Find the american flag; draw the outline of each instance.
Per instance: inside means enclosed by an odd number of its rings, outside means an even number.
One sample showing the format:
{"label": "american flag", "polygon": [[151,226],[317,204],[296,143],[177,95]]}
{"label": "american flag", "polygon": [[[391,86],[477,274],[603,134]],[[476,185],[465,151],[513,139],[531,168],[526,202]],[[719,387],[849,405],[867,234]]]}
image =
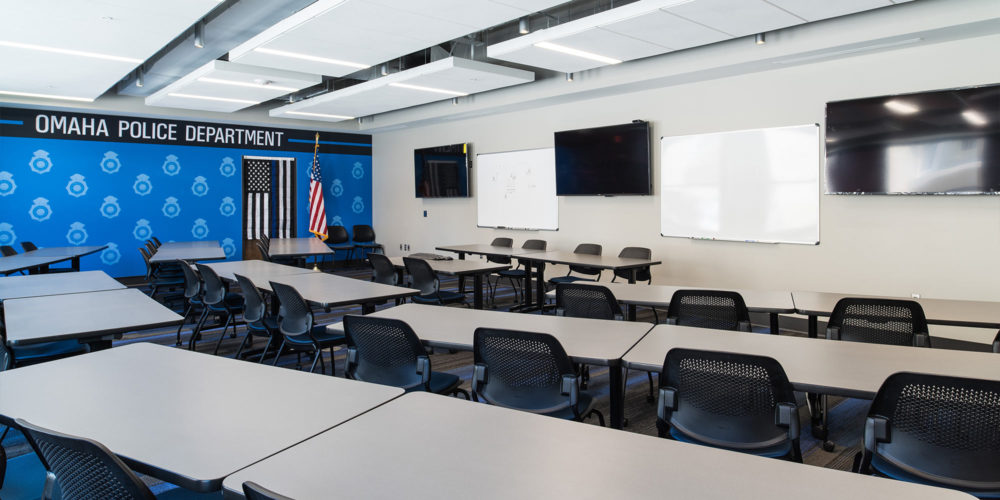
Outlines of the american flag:
{"label": "american flag", "polygon": [[258,239],[265,235],[283,238],[294,237],[295,223],[294,203],[295,169],[295,158],[288,158],[244,156],[243,161],[245,191],[246,195],[245,206],[245,239]]}
{"label": "american flag", "polygon": [[327,231],[327,223],[321,178],[320,166],[318,157],[319,139],[319,133],[316,133],[316,143],[314,149],[314,155],[310,172],[310,187],[309,198],[310,216],[309,231],[314,234],[322,240],[326,240],[328,236]]}

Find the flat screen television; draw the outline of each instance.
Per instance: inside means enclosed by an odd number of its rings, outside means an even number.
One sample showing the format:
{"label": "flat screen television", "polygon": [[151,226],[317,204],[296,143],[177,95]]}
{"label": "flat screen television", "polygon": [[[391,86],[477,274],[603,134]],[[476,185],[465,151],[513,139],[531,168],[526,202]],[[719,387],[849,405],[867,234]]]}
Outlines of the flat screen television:
{"label": "flat screen television", "polygon": [[826,194],[1000,194],[1000,85],[868,98],[827,103],[826,110]]}
{"label": "flat screen television", "polygon": [[415,168],[415,195],[419,198],[469,197],[469,147],[467,143],[418,149],[414,150]]}
{"label": "flat screen television", "polygon": [[650,146],[649,122],[635,121],[627,124],[556,132],[554,136],[556,172],[556,195],[561,196],[584,195],[651,195]]}

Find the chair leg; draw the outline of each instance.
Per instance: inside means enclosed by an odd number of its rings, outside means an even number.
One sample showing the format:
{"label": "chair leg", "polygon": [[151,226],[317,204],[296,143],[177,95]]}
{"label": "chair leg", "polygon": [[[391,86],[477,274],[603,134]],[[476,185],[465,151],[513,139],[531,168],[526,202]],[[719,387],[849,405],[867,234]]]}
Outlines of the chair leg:
{"label": "chair leg", "polygon": [[322,352],[320,349],[316,349],[315,352],[314,358],[311,365],[309,372],[314,374],[314,370],[318,361],[320,361],[322,357]]}
{"label": "chair leg", "polygon": [[647,372],[647,375],[649,383],[649,392],[646,399],[648,403],[654,403],[656,400],[656,393],[654,379],[652,372]]}
{"label": "chair leg", "polygon": [[196,341],[200,333],[204,323],[207,318],[209,314],[209,310],[206,306],[202,313],[196,326],[191,335],[189,342],[189,350],[196,350]]}
{"label": "chair leg", "polygon": [[272,332],[269,336],[268,340],[262,352],[258,361],[258,363],[263,363],[263,362],[270,347],[272,343],[274,338],[274,334]]}
{"label": "chair leg", "polygon": [[598,419],[600,426],[605,427],[605,420],[602,412],[595,409],[592,409],[588,414],[583,417],[584,420],[591,417],[591,416],[596,415]]}
{"label": "chair leg", "polygon": [[239,359],[242,352],[249,339],[252,346],[252,334],[250,328],[249,330],[249,325],[246,325],[246,333],[243,340],[242,340],[238,349],[233,359]]}
{"label": "chair leg", "polygon": [[[220,347],[225,337],[226,332],[233,318],[233,314],[227,310],[226,320],[224,324],[224,328],[220,335],[213,352],[213,355],[217,355]],[[236,330],[234,323],[234,329],[233,336],[235,336]]]}
{"label": "chair leg", "polygon": [[182,346],[181,335],[182,330],[185,325],[189,315],[192,311],[194,306],[189,303],[187,307],[183,316],[182,323],[179,325],[176,336],[176,346]]}
{"label": "chair leg", "polygon": [[464,398],[466,401],[471,400],[469,393],[463,389],[459,388],[456,388],[453,392],[452,390],[452,395],[454,395],[461,394]]}
{"label": "chair leg", "polygon": [[[276,366],[277,365],[281,355],[285,346],[285,340],[283,339],[281,343],[275,356],[275,359],[272,365],[272,366]],[[263,361],[263,358],[260,360]]]}

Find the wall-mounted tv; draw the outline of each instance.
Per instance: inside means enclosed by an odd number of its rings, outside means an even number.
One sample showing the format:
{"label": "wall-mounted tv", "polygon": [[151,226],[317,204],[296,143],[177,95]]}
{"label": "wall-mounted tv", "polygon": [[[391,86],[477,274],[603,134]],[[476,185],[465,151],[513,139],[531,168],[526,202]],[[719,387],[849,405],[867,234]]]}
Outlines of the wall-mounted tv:
{"label": "wall-mounted tv", "polygon": [[1000,85],[868,98],[827,103],[826,110],[826,194],[1000,194]]}
{"label": "wall-mounted tv", "polygon": [[415,196],[420,198],[469,197],[469,157],[469,143],[418,149],[414,150],[415,168]]}
{"label": "wall-mounted tv", "polygon": [[627,124],[556,132],[554,136],[556,171],[556,191],[558,196],[584,195],[651,195],[650,144],[649,123],[644,121],[634,121]]}

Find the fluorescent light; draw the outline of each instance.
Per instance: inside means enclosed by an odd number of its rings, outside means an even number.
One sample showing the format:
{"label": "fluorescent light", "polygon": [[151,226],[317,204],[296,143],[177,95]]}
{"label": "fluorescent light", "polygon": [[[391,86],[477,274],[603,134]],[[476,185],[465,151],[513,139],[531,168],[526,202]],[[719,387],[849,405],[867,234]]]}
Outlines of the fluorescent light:
{"label": "fluorescent light", "polygon": [[9,91],[0,90],[0,94],[17,96],[30,97],[49,99],[55,99],[76,101],[83,102],[94,102],[93,98],[76,97],[56,95],[32,93]]}
{"label": "fluorescent light", "polygon": [[334,59],[317,56],[284,51],[260,47],[254,49],[255,52],[311,61],[350,67],[360,69],[364,69],[369,67],[369,65]]}
{"label": "fluorescent light", "polygon": [[975,110],[970,109],[962,112],[962,116],[971,124],[977,126],[984,126],[988,124],[988,121],[985,115]]}
{"label": "fluorescent light", "polygon": [[919,107],[911,103],[894,99],[885,102],[884,106],[890,110],[898,114],[908,115],[916,113],[920,111]]}
{"label": "fluorescent light", "polygon": [[307,112],[293,111],[287,111],[286,114],[308,116],[324,118],[329,118],[343,120],[349,120],[355,117],[340,115],[328,114]]}
{"label": "fluorescent light", "polygon": [[545,49],[563,53],[608,64],[618,64],[623,61],[616,59],[564,46],[548,42],[539,42],[534,44],[534,46]]}
{"label": "fluorescent light", "polygon": [[85,57],[138,64],[144,61],[140,59],[97,53],[52,47],[0,40],[0,46],[48,52]]}
{"label": "fluorescent light", "polygon": [[409,89],[430,92],[443,94],[457,96],[467,96],[468,93],[435,88],[394,82],[387,84],[390,86]]}
{"label": "fluorescent light", "polygon": [[257,104],[260,102],[258,101],[217,97],[188,94],[178,93],[170,93],[167,95],[174,97],[217,101],[226,102],[246,104]]}
{"label": "fluorescent light", "polygon": [[202,82],[237,86],[262,89],[270,89],[291,92],[295,92],[301,89],[296,88],[267,84],[252,83],[206,77],[199,77],[198,81]]}

